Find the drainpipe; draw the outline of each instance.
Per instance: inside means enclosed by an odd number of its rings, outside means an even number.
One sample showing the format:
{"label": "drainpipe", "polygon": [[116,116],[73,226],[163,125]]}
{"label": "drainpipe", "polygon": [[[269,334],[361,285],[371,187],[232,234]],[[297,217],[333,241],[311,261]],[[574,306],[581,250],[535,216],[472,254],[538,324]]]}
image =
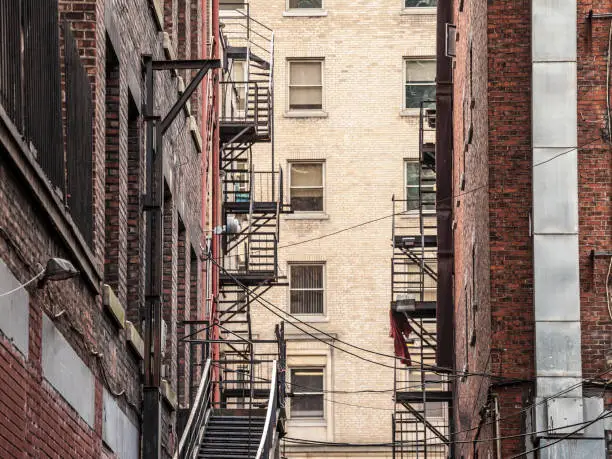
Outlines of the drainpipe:
{"label": "drainpipe", "polygon": [[498,395],[493,396],[494,405],[495,427],[496,449],[496,455],[497,459],[502,459],[501,450],[500,416]]}
{"label": "drainpipe", "polygon": [[[211,215],[213,232],[212,236],[212,258],[221,264],[220,239],[222,234],[215,234],[214,229],[222,226],[221,217],[220,154],[220,135],[218,118],[219,110],[219,85],[217,82],[213,87],[216,96],[214,105],[213,116],[215,118],[213,138],[212,157],[211,165],[212,169],[211,179],[212,185]],[[210,0],[212,3],[212,12],[211,16],[213,36],[213,54],[216,59],[221,58],[219,23],[219,0]],[[212,299],[210,320],[213,325],[217,318],[217,307],[216,300],[219,294],[219,269],[217,265],[213,263],[211,267],[212,269]],[[219,343],[211,343],[211,358],[214,360],[219,360]],[[215,325],[212,329],[212,334],[211,339],[218,340],[219,336],[219,328]],[[213,370],[213,381],[218,381],[219,369],[215,367]],[[215,401],[219,401],[220,395],[217,387],[214,395]],[[218,68],[215,72],[218,81],[223,70]]]}

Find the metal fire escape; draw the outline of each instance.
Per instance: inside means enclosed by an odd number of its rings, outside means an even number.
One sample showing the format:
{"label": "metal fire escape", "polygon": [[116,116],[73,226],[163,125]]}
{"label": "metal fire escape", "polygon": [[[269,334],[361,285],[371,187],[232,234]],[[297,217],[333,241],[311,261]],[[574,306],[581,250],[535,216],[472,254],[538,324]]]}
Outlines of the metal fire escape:
{"label": "metal fire escape", "polygon": [[[216,313],[211,322],[205,324],[209,333],[203,338],[188,337],[191,346],[204,345],[205,349],[191,352],[197,355],[210,355],[210,360],[198,362],[203,371],[197,389],[193,387],[190,417],[186,422],[178,457],[223,458],[274,458],[274,446],[284,431],[284,396],[285,354],[283,325],[276,327],[276,340],[254,339],[251,323],[251,306],[273,286],[279,285],[278,257],[279,215],[284,211],[282,170],[274,168],[273,97],[274,35],[268,27],[251,17],[249,5],[243,2],[232,4],[224,2],[220,14],[220,34],[224,57],[224,70],[220,80],[219,124],[222,226],[215,231],[222,234],[220,260],[212,260],[219,268],[219,295],[216,301]],[[268,164],[259,170],[260,163]]]}
{"label": "metal fire escape", "polygon": [[392,283],[391,309],[394,314],[407,323],[411,332],[403,331],[410,358],[408,366],[396,359],[394,380],[393,457],[397,459],[435,459],[448,457],[449,423],[451,394],[447,377],[432,371],[436,364],[436,326],[437,264],[435,146],[436,113],[431,102],[423,102],[420,109],[419,130],[419,158],[412,164],[407,164],[406,174],[413,173],[413,187],[407,187],[405,199],[393,199],[392,244],[393,248],[392,269],[391,273]]}

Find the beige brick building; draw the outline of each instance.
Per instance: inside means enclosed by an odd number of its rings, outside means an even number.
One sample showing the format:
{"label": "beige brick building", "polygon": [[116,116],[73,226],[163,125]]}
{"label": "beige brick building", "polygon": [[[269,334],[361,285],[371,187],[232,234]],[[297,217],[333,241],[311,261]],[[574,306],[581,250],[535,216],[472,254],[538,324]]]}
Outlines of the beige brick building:
{"label": "beige brick building", "polygon": [[[295,213],[282,216],[279,267],[287,276],[288,287],[272,289],[266,300],[340,340],[390,355],[394,351],[389,329],[391,218],[387,218],[328,237],[324,235],[392,214],[391,196],[406,197],[406,160],[418,158],[418,99],[432,89],[434,67],[435,45],[435,2],[411,0],[278,0],[250,0],[251,14],[275,31],[274,89],[275,93],[275,164],[283,168],[285,200],[292,201]],[[391,457],[390,446],[338,446],[323,443],[377,444],[391,442],[393,370],[360,360],[314,339],[287,323],[288,351],[287,377],[295,396],[288,403],[288,437],[313,440],[324,444],[304,446],[286,445],[285,455],[290,458],[365,457]],[[279,319],[255,302],[251,309],[254,331],[259,339]],[[393,365],[393,360],[353,350],[366,358]],[[327,337],[301,324],[297,324],[317,336],[332,341]],[[366,393],[342,393],[366,389],[388,392]]]}

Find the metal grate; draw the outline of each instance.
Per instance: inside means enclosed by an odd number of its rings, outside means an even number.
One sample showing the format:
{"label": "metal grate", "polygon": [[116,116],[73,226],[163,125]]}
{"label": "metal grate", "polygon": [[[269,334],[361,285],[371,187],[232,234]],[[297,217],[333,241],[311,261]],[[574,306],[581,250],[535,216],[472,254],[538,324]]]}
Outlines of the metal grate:
{"label": "metal grate", "polygon": [[26,138],[32,142],[38,153],[38,161],[53,185],[64,191],[65,186],[64,173],[64,157],[62,133],[61,102],[61,94],[58,10],[57,1],[49,0],[22,0],[23,16],[24,56],[23,68],[25,73],[23,86],[24,116]]}
{"label": "metal grate", "polygon": [[91,87],[88,75],[80,59],[77,45],[68,22],[64,21],[63,26],[65,45],[66,99],[66,132],[67,136],[66,147],[67,199],[71,214],[86,241],[91,245],[93,228],[92,207],[92,166],[93,144],[92,128],[93,110]]}
{"label": "metal grate", "polygon": [[22,78],[20,51],[21,45],[20,34],[21,28],[20,24],[21,20],[21,2],[17,0],[0,0],[0,103],[11,119],[20,130],[23,130],[23,122],[21,110],[22,103],[21,100],[22,90],[21,86]]}
{"label": "metal grate", "polygon": [[60,78],[58,12],[57,0],[0,0],[0,103],[26,140],[31,143],[38,153],[38,160],[51,183],[63,191],[65,187],[61,108],[61,83]]}

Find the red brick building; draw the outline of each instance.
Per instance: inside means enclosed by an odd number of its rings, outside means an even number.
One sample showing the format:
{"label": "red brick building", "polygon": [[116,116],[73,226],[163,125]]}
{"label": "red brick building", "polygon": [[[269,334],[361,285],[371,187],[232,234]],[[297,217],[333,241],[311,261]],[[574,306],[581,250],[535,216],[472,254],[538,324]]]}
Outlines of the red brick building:
{"label": "red brick building", "polygon": [[[610,133],[609,63],[612,1],[591,2],[503,1],[439,1],[438,20],[438,89],[438,119],[450,120],[449,129],[438,129],[438,138],[452,139],[451,147],[437,150],[437,157],[452,160],[452,228],[454,236],[453,308],[438,311],[447,320],[454,320],[454,370],[465,373],[454,384],[454,452],[456,457],[510,457],[533,450],[534,457],[605,457],[605,431],[611,429],[610,419],[599,419],[609,413],[611,400],[612,316],[609,296],[612,247],[612,151]],[[440,105],[449,87],[453,105]],[[452,80],[440,78],[440,65],[452,76]],[[447,24],[456,26],[456,35],[445,33]]]}
{"label": "red brick building", "polygon": [[[147,245],[146,203],[147,177],[144,116],[147,104],[143,55],[158,60],[203,58],[210,51],[210,8],[200,0],[165,1],[156,0],[74,1],[1,0],[0,9],[0,271],[0,458],[139,457],[141,453],[142,396],[146,297]],[[177,444],[177,410],[187,407],[186,348],[178,342],[183,319],[204,318],[202,180],[206,159],[203,142],[203,104],[206,84],[202,85],[165,134],[163,266],[163,341],[161,345],[161,456],[171,458]],[[189,70],[166,71],[155,74],[154,113],[163,115],[176,102],[191,77]],[[50,257],[70,260],[80,275],[60,282],[36,282],[49,276],[43,270]],[[31,284],[5,295],[34,277]]]}

